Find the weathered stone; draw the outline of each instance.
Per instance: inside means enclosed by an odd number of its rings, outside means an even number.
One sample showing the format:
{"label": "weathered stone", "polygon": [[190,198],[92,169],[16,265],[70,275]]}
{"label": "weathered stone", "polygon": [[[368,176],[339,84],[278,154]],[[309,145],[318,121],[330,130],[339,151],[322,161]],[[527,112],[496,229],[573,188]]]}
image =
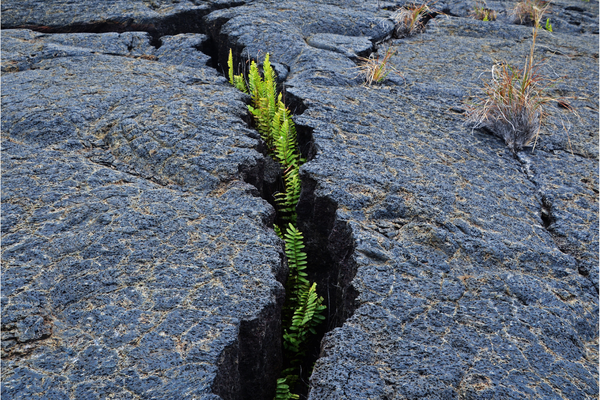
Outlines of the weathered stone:
{"label": "weathered stone", "polygon": [[328,50],[341,53],[351,59],[355,59],[359,56],[368,56],[373,49],[373,44],[367,37],[352,37],[341,35],[322,33],[309,36],[306,40],[308,44],[319,49]]}
{"label": "weathered stone", "polygon": [[[313,158],[302,167],[303,189],[298,211],[313,271],[329,307],[329,328],[311,379],[310,399],[535,398],[598,398],[598,113],[598,4],[554,2],[550,16],[555,33],[539,32],[535,59],[546,59],[539,72],[557,79],[550,94],[564,97],[579,115],[553,105],[535,148],[513,154],[498,137],[464,124],[465,101],[479,95],[494,63],[505,61],[521,67],[529,51],[532,28],[513,24],[510,12],[515,2],[487,2],[500,15],[496,23],[466,19],[477,2],[438,2],[423,34],[392,41],[392,10],[409,2],[336,1],[258,1],[247,4],[197,2],[157,3],[126,1],[88,6],[57,17],[66,2],[51,2],[43,12],[27,3],[3,2],[2,28],[35,25],[38,30],[143,30],[149,33],[49,34],[3,30],[3,305],[3,395],[15,398],[217,398],[268,398],[272,393],[280,338],[275,317],[280,306],[282,273],[280,243],[265,227],[274,216],[266,203],[249,195],[275,186],[277,170],[259,154],[258,135],[244,125],[244,98],[205,64],[217,61],[223,69],[230,47],[238,64],[269,52],[293,109],[303,150]],[[364,86],[354,54],[372,46],[382,55],[390,45],[394,70],[381,85]]]}
{"label": "weathered stone", "polygon": [[2,29],[21,28],[32,28],[40,31],[51,32],[76,32],[80,31],[99,32],[145,31],[157,36],[184,33],[197,33],[202,31],[202,17],[214,10],[226,7],[231,7],[244,3],[238,0],[115,0],[81,3],[81,1],[63,0],[46,1],[42,0],[8,0],[2,2],[1,8],[2,16]]}
{"label": "weathered stone", "polygon": [[[217,11],[208,18],[228,13],[219,39],[236,45],[243,54],[252,54],[259,42],[275,61],[289,65],[288,92],[307,109],[295,120],[299,126],[312,130],[317,156],[301,168],[305,185],[298,209],[301,227],[307,236],[313,264],[326,269],[328,263],[337,262],[345,275],[357,271],[351,286],[344,292],[341,272],[314,272],[318,280],[338,282],[338,314],[346,315],[356,308],[354,315],[326,336],[311,381],[310,399],[415,398],[539,398],[551,396],[565,398],[589,398],[596,397],[598,304],[596,270],[598,262],[597,154],[597,36],[578,36],[575,40],[561,32],[539,34],[536,55],[548,57],[542,73],[564,75],[552,93],[577,99],[570,101],[583,118],[550,107],[549,123],[539,138],[535,151],[521,152],[516,159],[498,138],[463,125],[464,101],[474,94],[495,62],[504,60],[521,65],[529,51],[532,28],[441,16],[430,21],[425,34],[390,42],[396,53],[391,62],[399,76],[381,86],[365,87],[348,78],[343,55],[334,51],[306,49],[301,37],[271,32],[250,22],[270,12],[270,20],[286,20],[286,30],[300,32],[307,23],[300,12],[293,20],[274,9],[236,14],[237,10]],[[343,243],[339,231],[351,232],[352,244]],[[340,26],[331,26],[328,32],[339,34]],[[570,125],[567,132],[561,128],[560,119]],[[354,289],[359,293],[355,303],[351,299]]]}
{"label": "weathered stone", "polygon": [[241,180],[262,177],[263,156],[254,149],[259,147],[256,133],[244,126],[244,98],[211,68],[204,67],[208,57],[194,49],[207,38],[202,35],[180,35],[161,38],[163,46],[156,51],[145,33],[69,34],[43,34],[22,30],[3,30],[2,162],[3,166],[2,214],[3,245],[2,250],[3,279],[2,304],[3,358],[2,397],[17,399],[50,398],[151,398],[155,399],[214,398],[215,393],[226,399],[263,397],[272,392],[281,359],[279,314],[283,299],[284,270],[281,242],[268,227],[275,215],[271,206],[255,196],[256,189]]}

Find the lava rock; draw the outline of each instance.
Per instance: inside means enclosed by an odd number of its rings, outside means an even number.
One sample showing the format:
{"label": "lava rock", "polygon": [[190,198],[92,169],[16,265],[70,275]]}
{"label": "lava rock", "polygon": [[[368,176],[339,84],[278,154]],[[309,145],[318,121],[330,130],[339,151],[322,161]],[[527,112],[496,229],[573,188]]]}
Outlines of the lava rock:
{"label": "lava rock", "polygon": [[[89,5],[31,1],[2,3],[2,28],[30,27],[38,30],[3,30],[2,78],[3,182],[2,394],[11,398],[269,398],[280,366],[280,312],[285,269],[280,242],[268,228],[274,217],[272,207],[253,195],[267,193],[277,182],[277,169],[263,158],[258,134],[246,126],[246,96],[235,91],[208,64],[224,69],[230,48],[239,67],[269,52],[287,96],[303,113],[295,118],[299,134],[312,150],[301,171],[303,186],[297,216],[319,292],[328,297],[329,327],[311,378],[310,399],[539,398],[598,398],[598,352],[598,69],[598,3],[554,2],[550,16],[554,34],[539,30],[534,58],[546,60],[539,70],[544,76],[559,77],[548,93],[566,102],[547,108],[548,120],[533,146],[515,154],[487,130],[465,125],[463,115],[473,97],[481,96],[494,64],[504,62],[520,67],[529,53],[533,28],[515,24],[510,13],[515,1],[487,3],[500,17],[494,22],[469,19],[475,1],[436,2],[423,33],[394,41],[392,12],[409,2],[369,2],[349,0],[222,2],[119,1]],[[365,86],[355,55],[372,47],[377,51],[391,48],[390,75],[379,85]]]}
{"label": "lava rock", "polygon": [[38,0],[7,0],[2,3],[1,8],[2,15],[1,20],[2,29],[29,28],[45,32],[92,32],[96,33],[109,32],[142,31],[158,36],[167,35],[175,35],[181,33],[198,33],[202,31],[202,17],[214,10],[225,7],[231,7],[242,3],[237,0],[216,0],[212,1],[176,0],[114,0],[106,2],[93,2],[85,3],[68,0],[54,0],[50,1]]}
{"label": "lava rock", "polygon": [[[424,34],[390,42],[393,79],[368,87],[343,75],[351,58],[336,51],[306,48],[302,27],[311,26],[298,11],[296,18],[287,18],[287,7],[293,8],[296,2],[285,3],[278,10],[258,3],[240,10],[218,11],[206,18],[213,22],[219,15],[222,28],[212,35],[243,54],[254,54],[259,45],[273,60],[290,66],[286,90],[306,107],[296,124],[311,131],[317,155],[302,167],[303,190],[298,208],[300,226],[306,237],[310,264],[318,268],[313,274],[321,288],[328,286],[337,304],[332,314],[351,316],[329,320],[330,326],[338,326],[326,335],[311,380],[310,399],[425,398],[593,398],[598,395],[597,368],[598,288],[590,265],[598,265],[597,203],[591,200],[597,191],[597,114],[597,36],[539,32],[536,58],[548,57],[542,73],[560,71],[565,75],[554,95],[577,98],[577,108],[587,115],[579,119],[559,108],[548,108],[548,124],[535,145],[515,157],[502,141],[485,131],[465,126],[463,114],[470,96],[482,95],[479,87],[499,57],[520,67],[530,50],[531,27],[438,15],[428,23]],[[284,21],[292,34],[284,35],[267,26],[267,20]],[[569,134],[556,128],[561,119],[570,123]],[[341,24],[326,33],[345,34]],[[385,10],[371,12],[386,19]]]}
{"label": "lava rock", "polygon": [[179,35],[162,38],[163,46],[157,51],[147,33],[107,33],[45,34],[24,30],[3,30],[2,162],[3,166],[2,215],[3,261],[2,320],[2,397],[15,399],[120,398],[175,399],[235,399],[271,395],[281,362],[280,312],[284,297],[283,284],[286,274],[282,244],[269,227],[275,214],[269,203],[255,196],[257,189],[242,181],[247,178],[259,186],[264,162],[257,134],[245,126],[245,98],[205,63],[208,57],[195,48],[207,39],[204,35]]}

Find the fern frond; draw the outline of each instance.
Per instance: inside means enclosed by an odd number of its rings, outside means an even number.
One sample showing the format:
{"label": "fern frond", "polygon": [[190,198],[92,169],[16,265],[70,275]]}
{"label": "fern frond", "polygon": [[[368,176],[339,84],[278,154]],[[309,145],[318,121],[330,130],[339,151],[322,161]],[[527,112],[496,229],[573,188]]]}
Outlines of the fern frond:
{"label": "fern frond", "polygon": [[283,233],[281,231],[280,227],[278,225],[274,224],[274,230],[278,237],[282,239],[284,238]]}
{"label": "fern frond", "polygon": [[233,58],[232,51],[231,48],[229,53],[228,60],[228,69],[229,83],[235,87],[236,86],[234,82],[233,62]]}
{"label": "fern frond", "polygon": [[258,70],[258,67],[255,61],[251,62],[250,70],[248,75],[249,85],[249,90],[254,106],[257,107],[258,105],[258,99],[260,98],[260,94],[262,87],[262,79]]}
{"label": "fern frond", "polygon": [[316,292],[316,283],[313,283],[311,287],[306,291],[301,292],[299,298],[299,304],[293,314],[291,326],[284,333],[284,348],[300,357],[304,355],[305,351],[305,345],[308,339],[308,333],[316,332],[314,328],[324,320],[322,314],[326,307],[322,305],[323,298],[318,296]]}
{"label": "fern frond", "polygon": [[290,393],[290,387],[288,383],[288,377],[284,378],[279,378],[277,381],[276,395],[274,400],[295,400],[299,399],[299,395]]}
{"label": "fern frond", "polygon": [[285,193],[275,193],[275,198],[276,202],[279,207],[281,212],[284,213],[282,216],[293,223],[295,223],[297,217],[296,210],[296,206],[299,200],[301,191],[301,181],[298,168],[292,168],[284,174]]}
{"label": "fern frond", "polygon": [[239,90],[245,93],[248,93],[248,89],[247,89],[245,81],[243,75],[236,75],[233,77],[234,81],[234,86]]}
{"label": "fern frond", "polygon": [[303,272],[306,268],[307,262],[307,254],[301,250],[305,248],[303,241],[303,234],[291,223],[290,223],[284,235],[285,246],[285,250],[288,260],[288,264],[290,271],[290,275],[298,275],[302,272],[304,276]]}

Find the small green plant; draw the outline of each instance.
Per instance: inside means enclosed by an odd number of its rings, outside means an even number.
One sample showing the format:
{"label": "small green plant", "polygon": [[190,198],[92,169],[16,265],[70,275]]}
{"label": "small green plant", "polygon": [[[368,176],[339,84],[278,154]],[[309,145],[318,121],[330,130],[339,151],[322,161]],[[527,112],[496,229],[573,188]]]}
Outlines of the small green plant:
{"label": "small green plant", "polygon": [[234,75],[233,68],[233,57],[231,49],[230,51],[228,61],[228,67],[229,65],[228,72],[229,80],[230,84],[239,90],[245,93],[248,93],[244,79],[243,75]]}
{"label": "small green plant", "polygon": [[247,85],[243,75],[233,75],[233,58],[230,50],[228,62],[228,74],[230,83],[243,92],[250,94],[252,104],[248,106],[256,127],[267,146],[270,156],[280,164],[283,174],[284,191],[275,195],[277,209],[282,220],[287,221],[287,225],[279,226],[275,223],[274,228],[277,235],[284,240],[289,269],[289,274],[286,286],[287,297],[283,308],[282,323],[284,331],[283,339],[288,367],[282,373],[283,377],[277,380],[276,400],[299,399],[298,395],[290,393],[299,378],[300,366],[306,351],[306,346],[310,336],[316,333],[315,328],[326,318],[322,315],[326,307],[322,304],[324,299],[316,294],[316,283],[310,284],[307,273],[307,256],[304,250],[304,236],[296,227],[297,214],[295,208],[299,199],[301,188],[299,169],[304,161],[298,149],[296,129],[289,110],[285,106],[282,100],[282,94],[277,92],[275,73],[270,63],[269,54],[264,57],[262,77],[257,65],[253,60],[250,66]]}
{"label": "small green plant", "polygon": [[550,32],[553,32],[552,26],[550,22],[550,19],[548,18],[547,17],[546,22],[544,29]]}
{"label": "small green plant", "polygon": [[293,312],[291,318],[284,330],[284,346],[293,364],[299,363],[305,354],[305,346],[310,334],[316,334],[315,328],[326,318],[322,315],[326,307],[322,305],[323,298],[316,294],[316,283],[310,284],[307,278],[306,269],[306,254],[302,250],[304,246],[302,233],[290,223],[284,237],[290,272],[287,285],[289,294],[287,299],[284,312]]}
{"label": "small green plant", "polygon": [[516,4],[512,12],[518,24],[539,26],[539,24],[544,14],[548,11],[551,2],[544,0],[525,0]]}
{"label": "small green plant", "polygon": [[391,17],[395,21],[396,25],[394,31],[394,37],[401,38],[407,37],[422,31],[424,27],[422,19],[425,15],[431,11],[427,3],[420,5],[412,5],[403,7],[396,11]]}
{"label": "small green plant", "polygon": [[290,386],[287,381],[287,378],[279,378],[277,381],[276,395],[274,400],[299,400],[299,395],[290,392]]}
{"label": "small green plant", "polygon": [[325,318],[321,312],[326,308],[322,304],[323,299],[316,292],[316,283],[313,283],[307,291],[301,291],[298,300],[299,305],[295,310],[292,319],[292,323],[288,330],[284,333],[284,342],[287,350],[298,356],[303,356],[305,351],[305,346],[309,333],[316,334],[315,327],[319,325]]}
{"label": "small green plant", "polygon": [[479,20],[486,21],[495,21],[497,18],[497,12],[491,9],[483,7],[476,7],[471,14],[472,17]]}
{"label": "small green plant", "polygon": [[392,71],[395,70],[389,63],[390,59],[396,53],[389,47],[381,60],[378,56],[371,54],[370,58],[358,57],[362,64],[358,66],[359,71],[359,75],[363,76],[367,85],[370,85],[374,83],[382,83]]}
{"label": "small green plant", "polygon": [[484,89],[484,95],[476,99],[472,104],[468,105],[467,121],[474,123],[476,128],[484,126],[490,129],[493,133],[502,138],[512,151],[517,151],[528,145],[537,138],[545,117],[547,104],[559,100],[549,94],[551,81],[543,77],[539,72],[539,68],[534,63],[534,51],[539,25],[543,12],[536,12],[533,28],[533,37],[529,55],[526,59],[522,69],[505,64],[494,66],[491,71],[492,79],[490,83],[486,83]]}

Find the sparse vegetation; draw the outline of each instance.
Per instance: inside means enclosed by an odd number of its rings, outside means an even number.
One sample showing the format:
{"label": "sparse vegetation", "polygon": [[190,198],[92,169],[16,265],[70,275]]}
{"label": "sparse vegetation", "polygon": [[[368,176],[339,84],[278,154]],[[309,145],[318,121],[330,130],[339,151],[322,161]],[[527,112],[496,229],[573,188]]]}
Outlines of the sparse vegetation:
{"label": "sparse vegetation", "polygon": [[523,25],[533,25],[538,27],[543,16],[548,10],[550,5],[550,1],[540,0],[525,0],[516,4],[515,8],[512,11],[512,15],[514,15],[516,22]]}
{"label": "sparse vegetation", "polygon": [[394,31],[394,36],[398,38],[408,37],[423,30],[424,26],[422,19],[426,14],[430,12],[430,8],[426,3],[421,5],[412,5],[403,7],[396,11],[391,17],[395,21],[396,25]]}
{"label": "sparse vegetation", "polygon": [[484,6],[480,6],[482,7],[476,7],[471,14],[471,18],[472,17],[479,20],[486,21],[495,21],[497,18],[497,12]]}
{"label": "sparse vegetation", "polygon": [[[559,102],[557,98],[551,96],[548,91],[552,82],[542,76],[539,72],[539,68],[534,62],[534,51],[540,20],[543,14],[543,10],[536,10],[535,15],[532,43],[529,54],[522,69],[505,64],[497,65],[492,68],[492,79],[490,83],[485,83],[484,94],[468,106],[468,121],[474,123],[476,128],[485,126],[498,136],[502,138],[511,150],[516,151],[528,145],[538,137],[540,128],[546,115],[546,105],[551,102]],[[543,7],[547,8],[547,4]]]}
{"label": "sparse vegetation", "polygon": [[391,48],[388,48],[385,53],[384,57],[380,59],[378,55],[371,54],[370,58],[358,57],[362,64],[358,66],[359,71],[359,75],[363,76],[367,85],[370,85],[374,83],[382,83],[394,69],[389,62],[391,58],[395,53]]}

